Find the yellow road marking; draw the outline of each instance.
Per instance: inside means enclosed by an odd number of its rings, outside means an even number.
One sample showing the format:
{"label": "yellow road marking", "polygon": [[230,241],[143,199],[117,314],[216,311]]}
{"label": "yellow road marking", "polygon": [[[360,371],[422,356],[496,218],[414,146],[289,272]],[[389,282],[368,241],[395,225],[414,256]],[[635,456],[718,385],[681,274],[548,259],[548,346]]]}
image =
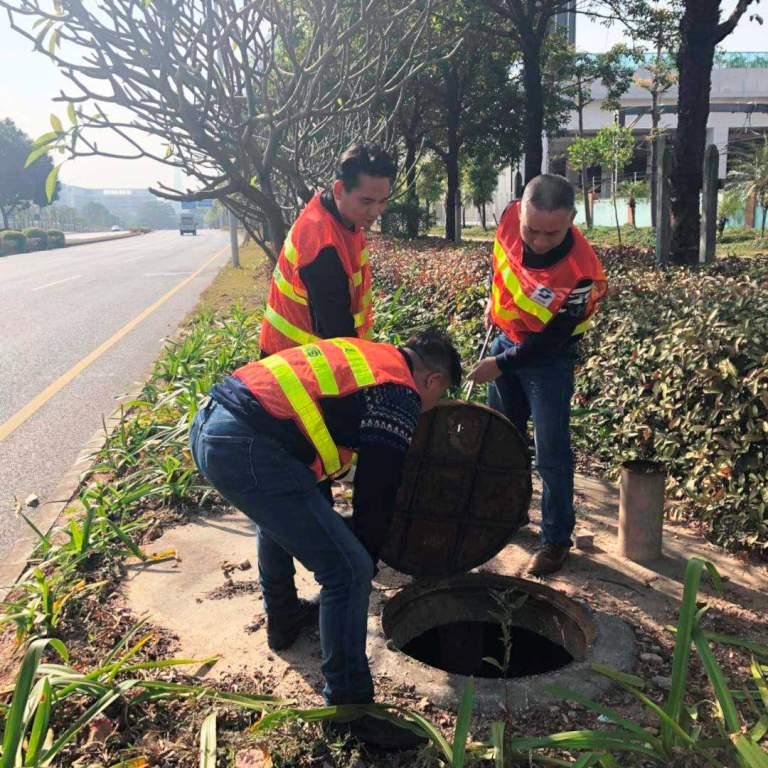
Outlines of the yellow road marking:
{"label": "yellow road marking", "polygon": [[201,273],[212,263],[229,249],[229,245],[221,249],[195,272],[181,282],[120,329],[41,392],[8,420],[0,426],[0,442],[3,441],[69,383],[91,364],[134,329],[176,293]]}

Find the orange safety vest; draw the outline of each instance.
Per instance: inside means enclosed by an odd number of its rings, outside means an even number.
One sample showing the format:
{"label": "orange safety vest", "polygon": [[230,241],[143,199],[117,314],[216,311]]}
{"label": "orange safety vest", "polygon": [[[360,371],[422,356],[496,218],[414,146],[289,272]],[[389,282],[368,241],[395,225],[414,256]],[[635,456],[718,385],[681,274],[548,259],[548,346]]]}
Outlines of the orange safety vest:
{"label": "orange safety vest", "polygon": [[260,335],[260,347],[263,352],[270,354],[295,346],[319,340],[314,333],[308,299],[308,293],[300,277],[300,269],[310,264],[325,246],[335,248],[349,281],[350,305],[357,336],[361,338],[370,338],[373,322],[371,294],[371,273],[368,253],[362,229],[352,232],[345,228],[322,204],[320,194],[316,194],[300,214],[286,237],[273,273]]}
{"label": "orange safety vest", "polygon": [[580,336],[585,332],[597,307],[607,290],[607,279],[601,263],[591,246],[576,227],[570,228],[575,242],[568,255],[549,268],[533,269],[523,266],[523,242],[520,235],[519,202],[515,202],[507,208],[498,227],[494,244],[491,317],[495,325],[513,341],[521,343],[528,334],[539,332],[554,318],[567,300],[569,295],[581,280],[591,280],[593,285],[587,304],[584,320],[574,329],[573,336]]}
{"label": "orange safety vest", "polygon": [[409,367],[402,353],[393,345],[356,339],[338,338],[291,348],[250,363],[236,370],[232,375],[244,383],[266,411],[276,419],[291,419],[316,449],[316,455],[311,467],[319,480],[339,474],[350,466],[356,453],[351,448],[336,445],[324,420],[319,403],[320,398],[346,396],[362,389],[386,383],[401,384],[417,392],[417,388]]}

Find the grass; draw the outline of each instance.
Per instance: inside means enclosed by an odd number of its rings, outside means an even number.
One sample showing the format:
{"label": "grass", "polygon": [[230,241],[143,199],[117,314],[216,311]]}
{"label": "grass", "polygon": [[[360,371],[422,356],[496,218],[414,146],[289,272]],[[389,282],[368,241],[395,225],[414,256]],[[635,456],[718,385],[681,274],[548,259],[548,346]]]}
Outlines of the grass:
{"label": "grass", "polygon": [[215,313],[227,311],[233,304],[238,303],[247,310],[263,309],[265,297],[271,270],[271,266],[262,249],[254,243],[250,243],[240,249],[240,268],[235,268],[230,264],[223,268],[215,280],[202,294],[199,309],[206,309]]}

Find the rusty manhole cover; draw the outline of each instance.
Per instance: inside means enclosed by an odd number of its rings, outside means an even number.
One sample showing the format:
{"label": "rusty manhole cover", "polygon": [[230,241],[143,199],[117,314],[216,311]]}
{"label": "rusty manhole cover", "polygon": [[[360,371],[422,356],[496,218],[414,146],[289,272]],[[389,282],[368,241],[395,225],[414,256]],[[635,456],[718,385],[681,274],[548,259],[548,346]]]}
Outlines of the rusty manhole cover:
{"label": "rusty manhole cover", "polygon": [[422,416],[408,454],[396,508],[382,558],[391,567],[420,579],[437,579],[465,572],[484,563],[496,555],[527,520],[532,491],[530,458],[527,446],[513,425],[502,415],[484,405],[448,400]]}

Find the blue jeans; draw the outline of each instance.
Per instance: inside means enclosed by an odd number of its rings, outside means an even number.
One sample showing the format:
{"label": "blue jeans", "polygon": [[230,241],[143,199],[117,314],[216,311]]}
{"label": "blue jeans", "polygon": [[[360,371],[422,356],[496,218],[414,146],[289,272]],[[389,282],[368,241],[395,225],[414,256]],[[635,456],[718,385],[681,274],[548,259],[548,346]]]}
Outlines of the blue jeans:
{"label": "blue jeans", "polygon": [[[507,416],[525,439],[529,417],[533,419],[536,465],[543,484],[541,540],[543,544],[565,545],[570,544],[575,522],[573,503],[573,458],[570,439],[570,412],[574,383],[575,354],[569,351],[531,366],[522,367],[499,377],[488,386],[488,402],[491,407]],[[516,344],[501,333],[492,344],[490,354],[495,356]]]}
{"label": "blue jeans", "polygon": [[308,467],[294,458],[276,441],[251,429],[219,404],[212,401],[196,414],[190,433],[190,446],[198,468],[212,486],[230,503],[255,521],[258,531],[258,568],[264,604],[268,617],[296,606],[294,556],[310,571],[320,585],[320,636],[322,652],[322,669],[326,682],[323,693],[328,704],[367,703],[373,699],[373,684],[366,654],[368,605],[374,566],[371,557],[344,521],[334,510]]}

